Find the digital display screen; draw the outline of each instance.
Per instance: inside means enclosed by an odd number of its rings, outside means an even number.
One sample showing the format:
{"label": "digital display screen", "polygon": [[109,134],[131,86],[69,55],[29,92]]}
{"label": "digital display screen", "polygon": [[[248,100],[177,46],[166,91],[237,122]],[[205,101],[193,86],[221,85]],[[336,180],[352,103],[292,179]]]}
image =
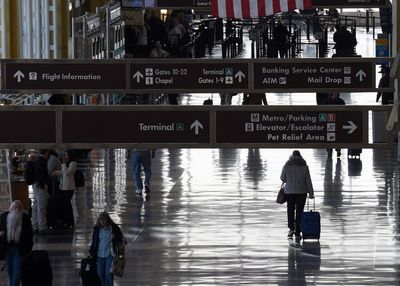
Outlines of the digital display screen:
{"label": "digital display screen", "polygon": [[121,7],[124,8],[154,8],[155,6],[155,0],[121,0]]}

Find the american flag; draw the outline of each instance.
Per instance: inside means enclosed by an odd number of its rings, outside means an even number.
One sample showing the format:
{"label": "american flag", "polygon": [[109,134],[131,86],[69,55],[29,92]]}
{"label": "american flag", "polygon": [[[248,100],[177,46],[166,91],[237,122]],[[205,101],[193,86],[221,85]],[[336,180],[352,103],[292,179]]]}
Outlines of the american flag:
{"label": "american flag", "polygon": [[211,0],[212,8],[212,13],[213,17],[226,18],[234,18],[239,19],[254,18],[266,16],[275,14],[275,13],[292,11],[298,9],[304,9],[311,8],[312,4],[312,0]]}

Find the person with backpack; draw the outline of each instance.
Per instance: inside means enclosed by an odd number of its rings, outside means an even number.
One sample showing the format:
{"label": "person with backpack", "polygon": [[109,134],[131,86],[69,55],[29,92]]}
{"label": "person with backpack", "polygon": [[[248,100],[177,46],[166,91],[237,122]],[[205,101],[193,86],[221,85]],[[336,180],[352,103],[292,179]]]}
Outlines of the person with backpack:
{"label": "person with backpack", "polygon": [[48,194],[48,188],[49,178],[47,166],[47,161],[49,157],[49,149],[41,149],[37,158],[34,162],[35,177],[33,185],[33,195],[32,218],[32,222],[35,233],[42,234],[48,234],[47,216]]}
{"label": "person with backpack", "polygon": [[61,171],[56,171],[52,174],[60,176],[60,215],[62,223],[65,228],[70,229],[74,228],[75,222],[75,218],[74,220],[72,205],[71,201],[75,191],[75,173],[77,168],[77,164],[75,160],[75,155],[73,150],[69,149],[64,152],[63,161]]}
{"label": "person with backpack", "polygon": [[0,218],[0,237],[4,246],[4,257],[9,278],[10,286],[19,286],[21,281],[22,273],[22,258],[32,250],[33,246],[33,235],[31,221],[29,215],[23,212],[23,206],[21,201],[16,200],[11,203],[8,211],[2,214]]}

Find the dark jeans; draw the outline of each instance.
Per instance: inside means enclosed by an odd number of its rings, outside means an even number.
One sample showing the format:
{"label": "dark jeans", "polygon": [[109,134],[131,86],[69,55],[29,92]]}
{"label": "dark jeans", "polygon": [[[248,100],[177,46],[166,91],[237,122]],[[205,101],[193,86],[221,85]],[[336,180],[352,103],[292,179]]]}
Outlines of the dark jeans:
{"label": "dark jeans", "polygon": [[74,219],[72,206],[71,201],[72,198],[74,193],[74,190],[60,190],[60,210],[61,208],[60,217],[61,219],[63,224],[64,224],[68,227],[73,227],[74,225]]}
{"label": "dark jeans", "polygon": [[304,210],[305,203],[307,198],[307,194],[286,194],[287,200],[287,210],[288,224],[288,228],[293,231],[295,231],[295,235],[299,235],[301,231],[300,225],[301,223],[301,216]]}
{"label": "dark jeans", "polygon": [[22,269],[22,259],[20,255],[19,246],[17,245],[9,245],[7,250],[5,254],[5,260],[8,274],[10,282],[9,285],[12,286],[19,286],[21,281]]}

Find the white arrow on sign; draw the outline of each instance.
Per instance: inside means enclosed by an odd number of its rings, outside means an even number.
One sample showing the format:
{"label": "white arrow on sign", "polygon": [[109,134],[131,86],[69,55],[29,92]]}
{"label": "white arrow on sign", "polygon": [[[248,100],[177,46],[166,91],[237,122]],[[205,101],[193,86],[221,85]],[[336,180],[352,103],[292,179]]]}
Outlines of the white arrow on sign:
{"label": "white arrow on sign", "polygon": [[358,77],[360,82],[362,82],[364,78],[365,76],[366,78],[366,74],[363,70],[359,70],[356,74],[356,77]]}
{"label": "white arrow on sign", "polygon": [[199,128],[203,129],[203,125],[197,120],[195,121],[191,124],[190,129],[196,128],[195,129],[195,134],[198,135],[199,133]]}
{"label": "white arrow on sign", "polygon": [[353,124],[355,123],[351,121],[348,121],[349,125],[345,125],[344,124],[343,129],[348,129],[350,130],[346,133],[351,134],[358,128],[357,125]]}
{"label": "white arrow on sign", "polygon": [[133,75],[133,79],[137,78],[135,79],[137,79],[137,83],[140,83],[140,78],[143,78],[143,74],[139,71],[138,71]]}
{"label": "white arrow on sign", "polygon": [[240,70],[235,74],[235,78],[238,78],[239,83],[243,82],[242,81],[242,79],[244,79],[246,77],[244,73]]}
{"label": "white arrow on sign", "polygon": [[21,79],[26,77],[25,76],[19,69],[14,75],[13,77],[18,79],[16,80],[19,82],[21,82]]}

